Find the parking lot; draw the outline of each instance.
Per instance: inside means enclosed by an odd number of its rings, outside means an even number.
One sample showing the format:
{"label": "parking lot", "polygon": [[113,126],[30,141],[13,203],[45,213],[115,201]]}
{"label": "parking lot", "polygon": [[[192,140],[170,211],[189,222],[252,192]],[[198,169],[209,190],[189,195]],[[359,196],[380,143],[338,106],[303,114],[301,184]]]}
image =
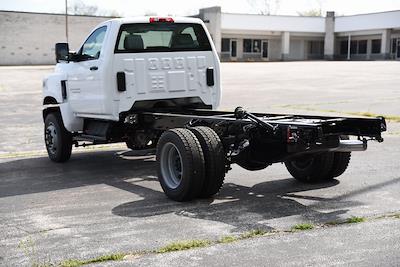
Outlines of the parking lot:
{"label": "parking lot", "polygon": [[[152,155],[127,150],[124,144],[74,150],[70,161],[65,164],[54,164],[48,160],[44,151],[41,107],[41,78],[52,70],[53,66],[17,67],[0,67],[0,265],[8,266],[57,264],[70,259],[91,259],[101,256],[121,253],[131,255],[120,261],[108,261],[101,264],[118,265],[165,265],[190,266],[215,264],[237,266],[270,264],[268,265],[347,264],[364,265],[381,263],[394,266],[399,263],[400,189],[400,62],[379,61],[373,62],[317,62],[241,63],[222,63],[223,98],[220,110],[232,110],[237,106],[242,106],[251,111],[278,113],[318,114],[345,116],[386,116],[390,119],[383,143],[370,142],[367,152],[353,153],[349,169],[339,179],[326,184],[301,184],[291,177],[283,165],[277,164],[258,172],[250,172],[236,166],[227,174],[224,186],[216,198],[185,203],[172,202],[165,197],[157,180],[155,169],[155,160]],[[162,254],[151,252],[171,243],[185,240],[206,240],[212,243],[205,248]],[[227,236],[237,237],[256,230],[266,232],[261,236],[225,244],[216,242]],[[303,223],[313,225],[315,229],[303,232],[291,232],[292,227]],[[342,224],[332,226],[332,222],[343,222],[355,216],[366,221],[358,224]]]}

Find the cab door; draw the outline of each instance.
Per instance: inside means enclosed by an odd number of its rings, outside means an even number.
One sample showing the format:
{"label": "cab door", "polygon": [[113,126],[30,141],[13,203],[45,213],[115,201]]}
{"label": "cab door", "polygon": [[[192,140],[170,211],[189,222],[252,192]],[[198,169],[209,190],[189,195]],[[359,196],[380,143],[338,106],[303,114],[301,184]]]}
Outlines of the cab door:
{"label": "cab door", "polygon": [[104,76],[105,68],[103,63],[102,50],[103,45],[107,31],[107,26],[103,26],[92,32],[79,51],[77,57],[80,61],[72,62],[67,79],[68,97],[71,108],[73,112],[81,115],[88,114],[104,114],[105,110]]}

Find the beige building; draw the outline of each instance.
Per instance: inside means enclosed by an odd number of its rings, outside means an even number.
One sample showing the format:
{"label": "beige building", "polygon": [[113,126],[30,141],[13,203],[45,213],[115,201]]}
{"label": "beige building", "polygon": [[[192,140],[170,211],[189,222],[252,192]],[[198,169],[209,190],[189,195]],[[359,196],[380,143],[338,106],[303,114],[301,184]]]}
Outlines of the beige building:
{"label": "beige building", "polygon": [[400,11],[394,11],[348,16],[335,16],[334,12],[327,12],[326,17],[275,16],[221,13],[221,7],[213,7],[200,10],[198,17],[205,21],[223,61],[253,61],[288,60],[333,59],[366,60],[383,59],[400,59]]}

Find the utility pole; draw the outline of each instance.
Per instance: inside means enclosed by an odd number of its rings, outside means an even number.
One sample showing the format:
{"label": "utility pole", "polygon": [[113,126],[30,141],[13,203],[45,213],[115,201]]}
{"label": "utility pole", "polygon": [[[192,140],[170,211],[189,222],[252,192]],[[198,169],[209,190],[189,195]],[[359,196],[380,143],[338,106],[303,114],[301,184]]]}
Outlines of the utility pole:
{"label": "utility pole", "polygon": [[67,44],[68,42],[68,0],[65,0],[65,23],[66,39]]}

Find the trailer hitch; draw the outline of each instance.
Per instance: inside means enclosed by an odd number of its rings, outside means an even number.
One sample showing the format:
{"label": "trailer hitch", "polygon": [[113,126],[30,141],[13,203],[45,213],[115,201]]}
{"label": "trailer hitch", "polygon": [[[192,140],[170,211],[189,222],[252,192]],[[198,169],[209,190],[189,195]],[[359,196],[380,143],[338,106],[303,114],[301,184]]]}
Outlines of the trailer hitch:
{"label": "trailer hitch", "polygon": [[234,112],[235,118],[238,119],[248,119],[252,121],[259,126],[264,129],[268,131],[269,132],[273,132],[271,133],[276,134],[278,127],[278,125],[273,125],[260,119],[256,116],[245,110],[241,107],[237,107]]}

